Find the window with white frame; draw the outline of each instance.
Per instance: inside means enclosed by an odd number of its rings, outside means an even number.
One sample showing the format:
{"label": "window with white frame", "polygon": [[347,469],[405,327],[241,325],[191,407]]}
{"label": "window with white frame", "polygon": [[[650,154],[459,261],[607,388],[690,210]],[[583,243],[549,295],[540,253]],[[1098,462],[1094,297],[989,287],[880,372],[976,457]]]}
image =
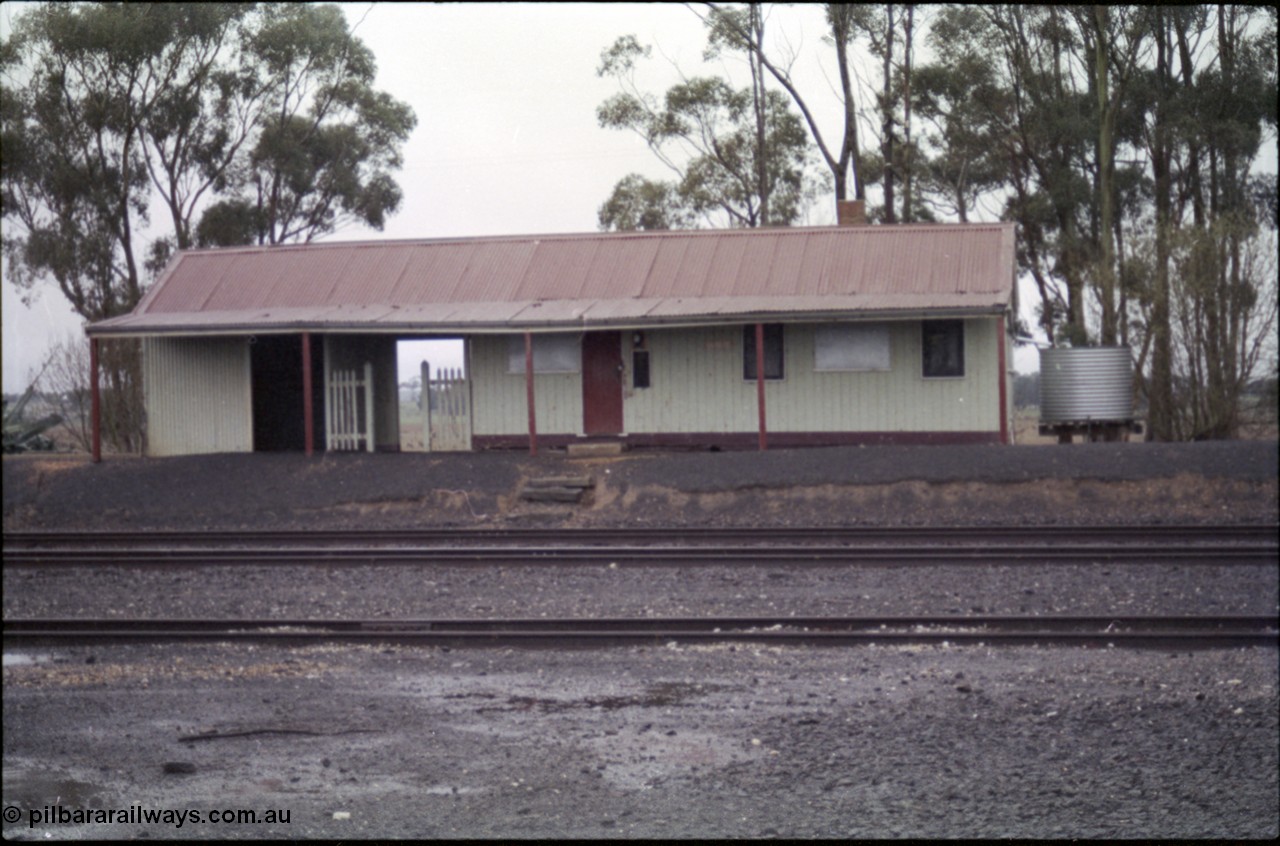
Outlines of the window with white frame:
{"label": "window with white frame", "polygon": [[889,325],[885,324],[831,324],[816,327],[814,335],[814,369],[819,372],[866,372],[887,371],[891,370]]}
{"label": "window with white frame", "polygon": [[[576,334],[533,334],[533,371],[538,374],[561,373],[575,373],[581,371],[581,349],[580,336]],[[526,360],[525,339],[523,335],[511,335],[508,341],[508,373],[526,373]]]}

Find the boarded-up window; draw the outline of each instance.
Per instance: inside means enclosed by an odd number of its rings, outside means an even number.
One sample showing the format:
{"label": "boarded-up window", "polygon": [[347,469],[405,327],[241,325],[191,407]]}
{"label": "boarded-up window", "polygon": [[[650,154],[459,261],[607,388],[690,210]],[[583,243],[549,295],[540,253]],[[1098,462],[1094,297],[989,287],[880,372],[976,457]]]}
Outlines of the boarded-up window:
{"label": "boarded-up window", "polygon": [[[575,373],[581,371],[581,349],[580,336],[576,334],[534,334],[532,338],[534,372],[539,374],[552,373]],[[525,356],[525,340],[523,335],[509,336],[508,349],[509,353],[508,372],[522,374],[526,371]]]}
{"label": "boarded-up window", "polygon": [[890,342],[889,327],[884,324],[838,324],[818,326],[815,331],[815,371],[890,371]]}
{"label": "boarded-up window", "polygon": [[964,377],[965,373],[964,352],[964,322],[960,320],[935,320],[922,322],[922,376],[928,378]]}
{"label": "boarded-up window", "polygon": [[[784,378],[783,337],[783,324],[767,324],[763,326],[764,348],[764,380],[780,380]],[[756,325],[743,326],[743,347],[744,351],[743,368],[743,379],[753,381],[757,380]]]}

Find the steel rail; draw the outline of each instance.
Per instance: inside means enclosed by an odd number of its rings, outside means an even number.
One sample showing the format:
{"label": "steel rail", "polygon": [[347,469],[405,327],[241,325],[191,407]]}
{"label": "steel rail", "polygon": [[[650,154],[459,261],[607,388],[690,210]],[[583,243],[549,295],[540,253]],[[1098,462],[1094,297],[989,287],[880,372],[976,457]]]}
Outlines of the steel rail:
{"label": "steel rail", "polygon": [[1201,646],[1276,645],[1280,639],[1280,621],[1275,616],[951,616],[648,618],[534,618],[406,620],[325,620],[37,619],[4,621],[5,643],[62,643],[240,641],[286,644],[332,642],[425,644],[430,645],[610,645],[667,642],[741,642],[840,645],[871,643],[977,643],[1000,644],[1057,643],[1137,647],[1159,645]]}
{"label": "steel rail", "polygon": [[652,527],[552,529],[506,528],[443,528],[328,530],[297,530],[19,531],[4,533],[5,550],[52,546],[97,546],[168,547],[197,544],[211,545],[322,544],[483,544],[566,545],[606,544],[785,543],[846,544],[871,542],[920,544],[928,541],[940,544],[1010,542],[1049,544],[1079,543],[1081,538],[1118,543],[1280,542],[1280,529],[1276,525],[1252,524],[1190,525],[919,527],[819,527],[797,528],[746,527]]}
{"label": "steel rail", "polygon": [[955,546],[862,545],[854,546],[706,546],[354,547],[133,548],[4,550],[4,566],[17,569],[68,566],[183,567],[228,566],[366,566],[375,565],[532,566],[572,565],[693,566],[701,565],[768,566],[830,566],[836,564],[883,565],[979,565],[1002,564],[1175,563],[1220,565],[1275,564],[1278,554],[1276,546],[1265,544],[1191,545],[1182,544],[1138,545],[1090,544],[1062,545],[977,545]]}

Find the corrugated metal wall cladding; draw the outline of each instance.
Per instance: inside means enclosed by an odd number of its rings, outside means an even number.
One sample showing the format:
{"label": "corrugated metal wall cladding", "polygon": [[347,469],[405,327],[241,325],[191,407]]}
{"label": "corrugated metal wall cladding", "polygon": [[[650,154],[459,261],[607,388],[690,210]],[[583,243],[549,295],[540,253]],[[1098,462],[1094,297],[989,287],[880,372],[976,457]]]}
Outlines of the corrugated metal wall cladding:
{"label": "corrugated metal wall cladding", "polygon": [[[508,372],[508,337],[481,336],[471,339],[471,365],[473,433],[477,435],[518,435],[527,433],[527,399],[524,374]],[[582,431],[582,393],[580,372],[535,375],[535,395],[537,426],[539,433],[577,434]]]}
{"label": "corrugated metal wall cladding", "polygon": [[243,338],[226,339],[147,339],[144,348],[144,394],[148,420],[147,451],[152,456],[251,451],[253,447],[248,346]]}
{"label": "corrugated metal wall cladding", "polygon": [[[890,371],[865,372],[816,371],[814,357],[814,324],[788,325],[784,333],[785,379],[766,384],[768,429],[777,432],[936,431],[999,431],[999,418],[995,319],[978,319],[965,322],[966,375],[958,379],[925,379],[921,377],[920,323],[916,321],[890,322]],[[754,382],[742,379],[742,331],[740,327],[649,331],[646,340],[650,352],[651,388],[626,391],[624,403],[625,427],[630,432],[754,432],[758,422]]]}
{"label": "corrugated metal wall cladding", "polygon": [[1115,348],[1055,348],[1040,350],[1040,417],[1043,422],[1071,422],[1091,420],[1132,420],[1133,362],[1129,348]]}

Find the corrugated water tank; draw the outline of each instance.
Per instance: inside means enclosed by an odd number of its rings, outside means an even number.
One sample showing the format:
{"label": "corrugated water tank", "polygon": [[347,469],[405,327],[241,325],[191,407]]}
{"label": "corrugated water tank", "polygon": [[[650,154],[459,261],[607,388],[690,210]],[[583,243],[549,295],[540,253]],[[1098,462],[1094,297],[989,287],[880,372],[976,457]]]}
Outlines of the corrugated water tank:
{"label": "corrugated water tank", "polygon": [[1133,419],[1132,400],[1132,357],[1129,347],[1096,347],[1092,348],[1048,348],[1040,350],[1040,418],[1042,423],[1063,423],[1083,421],[1124,421]]}

